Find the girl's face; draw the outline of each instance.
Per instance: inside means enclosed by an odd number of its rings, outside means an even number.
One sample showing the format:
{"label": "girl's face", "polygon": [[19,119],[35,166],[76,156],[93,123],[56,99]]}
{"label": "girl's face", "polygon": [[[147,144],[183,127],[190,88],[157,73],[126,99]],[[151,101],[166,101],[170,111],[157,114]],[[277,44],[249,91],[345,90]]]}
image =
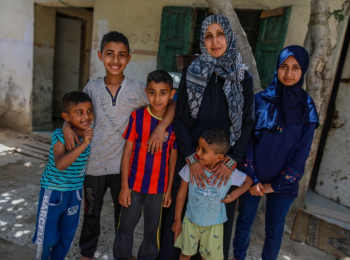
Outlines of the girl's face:
{"label": "girl's face", "polygon": [[217,58],[221,57],[226,51],[227,49],[227,42],[224,31],[220,25],[216,23],[214,23],[208,26],[204,39],[204,43],[207,50],[212,57]]}
{"label": "girl's face", "polygon": [[291,86],[297,83],[300,79],[302,75],[302,71],[300,66],[296,59],[292,56],[289,56],[281,65],[278,69],[277,75],[279,80],[283,85],[287,86]]}

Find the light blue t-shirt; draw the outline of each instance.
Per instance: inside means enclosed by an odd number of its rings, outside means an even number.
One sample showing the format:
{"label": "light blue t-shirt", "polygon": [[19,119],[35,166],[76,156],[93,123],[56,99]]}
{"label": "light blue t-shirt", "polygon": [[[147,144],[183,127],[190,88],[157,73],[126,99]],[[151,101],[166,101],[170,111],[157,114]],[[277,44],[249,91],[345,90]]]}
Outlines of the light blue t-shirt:
{"label": "light blue t-shirt", "polygon": [[56,167],[54,158],[53,149],[54,144],[59,141],[63,144],[65,144],[62,129],[56,129],[53,134],[51,140],[51,144],[49,157],[49,161],[44,170],[44,172],[41,178],[41,187],[52,190],[63,191],[77,190],[82,188],[83,186],[85,175],[87,160],[89,156],[90,148],[90,143],[87,147],[74,162],[63,171],[58,170]]}
{"label": "light blue t-shirt", "polygon": [[[220,202],[223,198],[224,199],[228,191],[232,185],[237,186],[242,186],[246,178],[246,174],[236,169],[231,175],[230,179],[226,186],[222,185],[219,189],[216,185],[215,187],[209,186],[206,182],[206,189],[199,188],[195,182],[192,186],[190,179],[190,170],[187,164],[179,173],[183,180],[189,183],[188,199],[187,208],[185,214],[189,220],[200,226],[209,226],[223,223],[227,221],[226,208],[224,203]],[[212,173],[205,171],[206,174],[209,178],[212,174]]]}

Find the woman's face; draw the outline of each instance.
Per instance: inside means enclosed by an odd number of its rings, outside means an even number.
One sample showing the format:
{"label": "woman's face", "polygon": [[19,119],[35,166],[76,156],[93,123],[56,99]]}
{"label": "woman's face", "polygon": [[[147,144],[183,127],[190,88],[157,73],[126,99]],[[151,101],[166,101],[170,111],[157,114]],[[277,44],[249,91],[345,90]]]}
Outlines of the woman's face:
{"label": "woman's face", "polygon": [[204,39],[204,43],[207,50],[212,57],[217,58],[221,57],[226,51],[227,49],[227,42],[224,31],[220,25],[216,23],[214,23],[208,26]]}
{"label": "woman's face", "polygon": [[295,58],[293,57],[295,56],[289,56],[281,65],[278,69],[278,78],[281,83],[286,86],[291,86],[297,83],[300,79],[302,75],[302,71],[299,64]]}

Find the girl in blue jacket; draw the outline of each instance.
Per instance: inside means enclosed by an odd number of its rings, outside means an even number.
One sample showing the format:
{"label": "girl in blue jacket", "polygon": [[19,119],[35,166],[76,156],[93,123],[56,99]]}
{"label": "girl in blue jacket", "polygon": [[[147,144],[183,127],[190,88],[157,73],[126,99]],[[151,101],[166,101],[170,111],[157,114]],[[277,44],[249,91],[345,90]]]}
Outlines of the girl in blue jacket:
{"label": "girl in blue jacket", "polygon": [[262,253],[262,260],[273,260],[277,259],[282,240],[285,220],[288,211],[294,200],[298,195],[299,182],[302,177],[313,139],[314,131],[318,126],[318,117],[315,105],[312,99],[303,88],[304,77],[309,64],[309,54],[302,46],[287,46],[280,52],[277,62],[276,70],[273,80],[267,89],[255,95],[255,122],[252,134],[242,164],[243,171],[252,178],[253,182],[251,189],[239,198],[239,213],[236,225],[235,237],[233,243],[235,260],[245,260],[250,238],[250,231],[256,215],[260,200],[266,193],[265,241]]}

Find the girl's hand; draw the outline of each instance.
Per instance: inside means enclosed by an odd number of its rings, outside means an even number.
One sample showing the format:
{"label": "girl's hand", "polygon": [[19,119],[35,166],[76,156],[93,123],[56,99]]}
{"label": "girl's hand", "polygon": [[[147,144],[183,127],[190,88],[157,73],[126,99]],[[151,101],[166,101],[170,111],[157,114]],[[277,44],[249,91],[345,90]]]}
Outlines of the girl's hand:
{"label": "girl's hand", "polygon": [[272,187],[271,188],[271,184],[264,184],[263,186],[267,194],[268,193],[274,193],[274,191]]}
{"label": "girl's hand", "polygon": [[75,144],[76,143],[80,144],[81,143],[77,135],[72,129],[70,124],[66,122],[65,121],[63,128],[62,128],[65,144],[66,150],[69,152],[73,150],[76,147]]}
{"label": "girl's hand", "polygon": [[220,162],[213,170],[214,171],[212,175],[210,177],[209,182],[210,182],[214,179],[212,186],[214,187],[219,180],[221,180],[220,181],[217,187],[219,188],[222,185],[223,181],[225,186],[228,182],[230,178],[232,173],[232,169],[231,169],[224,164]]}
{"label": "girl's hand", "polygon": [[168,190],[165,194],[163,201],[162,206],[166,208],[169,208],[172,202],[171,192],[168,188]]}
{"label": "girl's hand", "polygon": [[256,196],[263,196],[266,192],[265,187],[260,183],[257,184],[253,186],[254,187],[249,188],[249,193],[250,191],[251,195]]}
{"label": "girl's hand", "polygon": [[165,129],[164,129],[158,125],[154,130],[151,135],[147,143],[148,143],[148,152],[152,152],[150,153],[153,154],[157,152],[159,150],[161,153],[164,139],[164,135]]}
{"label": "girl's hand", "polygon": [[[206,189],[205,180],[209,185],[210,183],[209,179],[207,176],[204,171],[204,168],[203,166],[202,166],[197,162],[190,166],[190,179],[192,184],[194,184],[194,180],[192,179],[195,179],[195,183],[196,181],[198,187],[204,189]],[[209,168],[205,168],[207,171],[211,172],[211,170]]]}
{"label": "girl's hand", "polygon": [[178,236],[179,236],[182,230],[182,226],[181,221],[176,221],[173,223],[172,230],[174,233],[174,241],[175,243]]}
{"label": "girl's hand", "polygon": [[122,188],[119,195],[119,203],[124,207],[128,208],[131,203],[131,198],[130,189],[128,188]]}

